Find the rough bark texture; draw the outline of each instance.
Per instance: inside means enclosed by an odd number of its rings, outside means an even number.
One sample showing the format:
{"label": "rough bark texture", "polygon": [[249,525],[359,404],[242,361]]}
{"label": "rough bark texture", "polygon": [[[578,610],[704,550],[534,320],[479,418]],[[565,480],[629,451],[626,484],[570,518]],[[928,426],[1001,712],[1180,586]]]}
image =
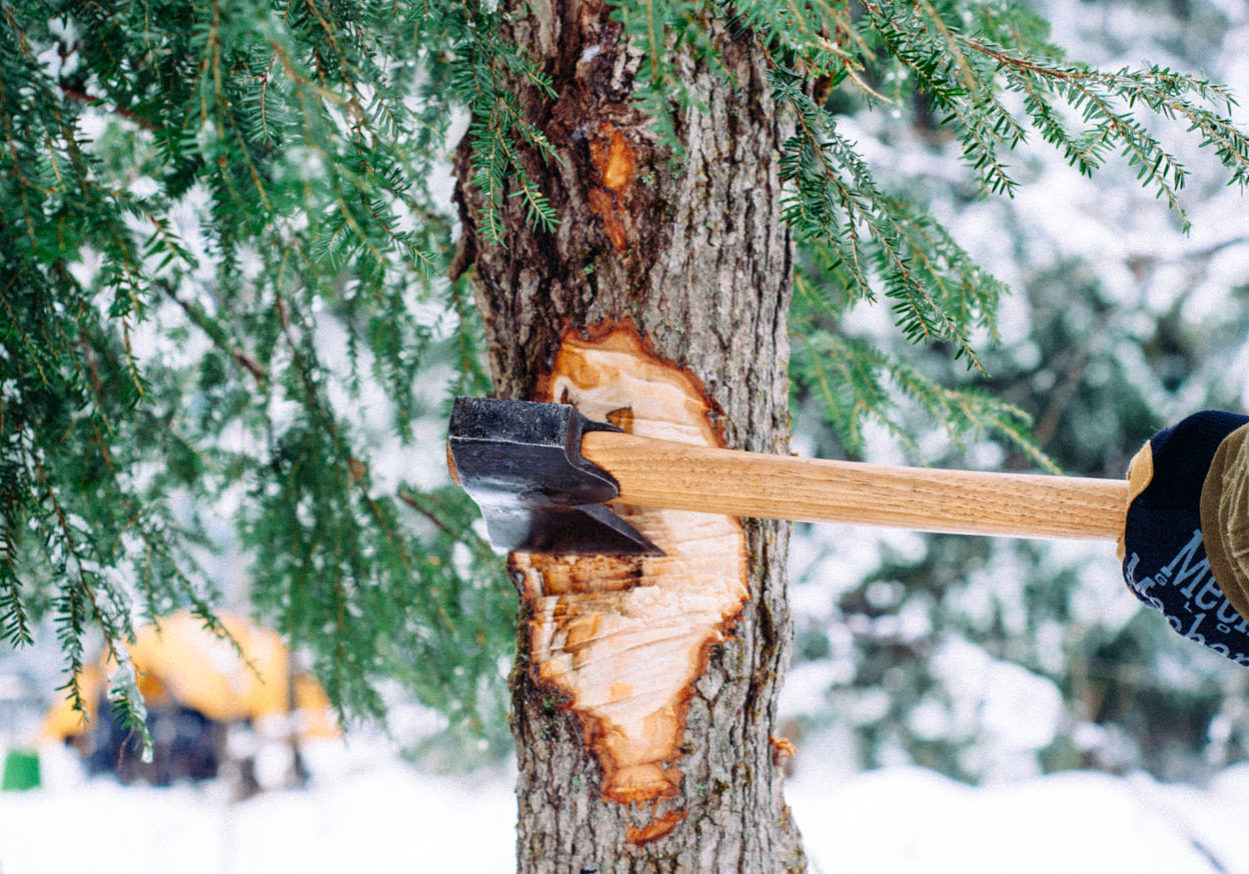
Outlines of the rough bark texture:
{"label": "rough bark texture", "polygon": [[[733,82],[689,59],[682,66],[702,106],[683,115],[678,128],[686,153],[679,166],[657,144],[648,120],[629,102],[640,53],[621,42],[619,30],[599,3],[537,0],[514,4],[505,33],[545,67],[560,96],[554,101],[518,84],[527,118],[545,132],[564,160],[547,165],[531,154],[530,167],[561,217],[555,234],[529,229],[516,198],[508,204],[506,247],[481,245],[475,232],[482,202],[470,183],[466,148],[459,154],[460,198],[465,221],[460,264],[472,267],[476,295],[487,329],[497,393],[502,397],[536,398],[548,384],[566,331],[592,339],[613,326],[637,334],[649,351],[688,376],[705,391],[710,428],[729,447],[768,452],[788,451],[786,312],[790,293],[790,244],[780,213],[777,149],[780,134],[766,87],[764,62],[747,34],[732,34],[720,23],[716,41]],[[669,788],[640,803],[612,799],[604,780],[611,766],[594,742],[595,723],[577,711],[573,694],[542,677],[532,650],[538,592],[523,599],[514,690],[514,731],[518,746],[519,864],[520,872],[786,872],[806,869],[800,841],[782,797],[781,741],[772,737],[776,698],[792,632],[785,597],[788,528],[781,523],[743,522],[748,598],[719,642],[709,641],[680,711],[677,761],[666,762]],[[524,575],[514,562],[521,590],[545,583]]]}

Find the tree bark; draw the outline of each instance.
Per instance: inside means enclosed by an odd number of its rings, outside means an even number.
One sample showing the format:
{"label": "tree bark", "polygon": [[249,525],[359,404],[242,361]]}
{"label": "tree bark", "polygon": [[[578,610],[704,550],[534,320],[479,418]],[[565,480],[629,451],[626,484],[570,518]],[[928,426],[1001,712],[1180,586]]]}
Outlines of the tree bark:
{"label": "tree bark", "polygon": [[[478,233],[483,199],[471,183],[468,140],[457,157],[463,232],[459,264],[469,268],[490,344],[490,365],[499,397],[572,400],[591,415],[610,415],[629,431],[671,427],[732,448],[785,453],[788,447],[786,314],[791,290],[791,247],[781,213],[777,158],[781,132],[767,88],[765,60],[748,32],[710,22],[724,68],[716,71],[688,55],[678,61],[695,102],[676,123],[685,154],[679,163],[659,144],[652,123],[631,101],[641,53],[624,41],[605,4],[572,0],[533,0],[505,12],[504,35],[541,64],[556,86],[556,100],[517,81],[525,118],[546,133],[562,161],[545,163],[532,149],[526,164],[560,216],[557,230],[546,234],[528,225],[518,198],[507,200],[504,245],[485,245]],[[722,519],[720,566],[738,569],[691,582],[662,561],[549,562],[514,555],[510,564],[522,596],[512,722],[518,750],[518,869],[525,874],[709,871],[768,872],[805,871],[805,856],[782,794],[784,741],[773,736],[777,694],[788,655],[791,627],[786,597],[788,526],[781,523]],[[615,622],[629,641],[676,619],[688,607],[709,624],[687,653],[673,636],[619,647],[620,673],[584,677],[604,660],[580,658],[571,641],[580,627],[600,646]],[[632,517],[677,560],[698,555],[698,513],[678,517]],[[673,675],[680,689],[637,720],[651,734],[640,740],[622,710],[635,687]],[[691,672],[655,670],[653,652],[664,651]],[[617,380],[603,396],[602,375],[601,365]],[[676,407],[696,409],[676,425]],[[668,730],[677,732],[670,749],[661,749]],[[740,597],[726,578],[740,573]],[[689,593],[716,591],[714,603]],[[648,654],[627,663],[630,649]]]}

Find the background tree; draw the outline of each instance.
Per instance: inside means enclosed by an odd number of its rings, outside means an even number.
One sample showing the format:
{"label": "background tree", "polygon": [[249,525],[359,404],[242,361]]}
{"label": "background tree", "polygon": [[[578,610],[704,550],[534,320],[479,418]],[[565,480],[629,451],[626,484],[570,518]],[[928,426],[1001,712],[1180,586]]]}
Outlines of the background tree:
{"label": "background tree", "polygon": [[[960,437],[987,427],[1038,463],[1023,411],[953,377],[942,383],[883,344],[859,341],[839,321],[855,304],[885,297],[902,333],[980,370],[1002,288],[903,187],[880,182],[847,135],[838,100],[940,116],[980,187],[1006,194],[1017,184],[1003,156],[1033,130],[1083,173],[1117,153],[1181,217],[1185,170],[1140,117],[1178,117],[1244,183],[1249,143],[1226,119],[1231,97],[1218,85],[1159,66],[1103,72],[1066,60],[1038,18],[1015,4],[576,4],[488,5],[236,3],[4,3],[0,44],[0,250],[5,288],[0,316],[0,488],[4,488],[0,618],[11,642],[27,642],[39,617],[51,616],[68,659],[67,694],[76,697],[86,629],[96,626],[118,659],[117,702],[137,725],[143,715],[121,645],[136,618],[189,604],[213,624],[203,547],[223,537],[210,516],[228,512],[253,560],[248,588],[256,609],[311,654],[332,698],[348,713],[380,712],[379,681],[396,676],[459,724],[490,732],[502,724],[497,686],[512,605],[498,562],[472,530],[473,508],[440,482],[440,439],[416,424],[451,393],[488,391],[478,356],[486,348],[499,392],[529,396],[559,386],[559,352],[624,324],[665,369],[693,375],[722,440],[758,450],[785,446],[784,347],[793,340],[799,397],[819,400],[845,446],[856,450],[873,420],[902,437],[913,432],[897,401]],[[649,811],[600,794],[615,784],[593,727],[529,672],[532,622],[522,622],[513,696],[524,789],[579,786],[571,804],[524,807],[521,866],[690,864],[698,840],[746,871],[800,867],[800,850],[785,817],[769,734],[788,633],[782,527],[747,525],[746,600],[729,639],[709,649],[683,713],[682,744],[662,766]],[[458,118],[459,224],[437,180]],[[522,570],[522,619],[529,620],[544,577],[531,567]],[[792,274],[798,293],[792,326],[784,325]]]}
{"label": "background tree", "polygon": [[[908,760],[974,782],[1075,767],[1149,772],[1168,780],[1200,781],[1244,755],[1243,672],[1213,654],[1174,637],[1116,592],[1114,559],[1100,546],[911,535],[815,528],[798,536],[795,576],[800,604],[793,696],[781,706],[786,732],[817,759],[862,768]],[[1012,200],[977,197],[958,168],[959,150],[919,102],[901,113],[862,113],[850,98],[839,98],[842,122],[894,183],[924,199],[977,259],[1016,289],[998,321],[1002,342],[984,349],[988,380],[940,360],[940,350],[908,350],[911,361],[948,384],[980,384],[1032,414],[1034,440],[1068,473],[1117,477],[1144,436],[1198,408],[1244,409],[1244,266],[1249,247],[1242,223],[1216,218],[1237,215],[1244,202],[1172,123],[1153,121],[1192,172],[1183,196],[1195,215],[1189,234],[1138,189],[1127,166],[1110,164],[1093,179],[1078,179],[1058,154],[1042,149],[1019,153],[1013,166],[1025,183]],[[1147,57],[1175,68],[1204,66],[1214,77],[1244,80],[1237,60],[1245,31],[1245,12],[1198,4],[1140,3],[1051,8],[1057,40],[1107,69]],[[1027,466],[1024,456],[977,438],[953,442],[922,415],[906,412],[901,430],[933,463],[945,466]],[[799,396],[797,430],[813,441],[811,450],[835,456],[842,448],[830,428],[822,427],[817,383]],[[843,332],[901,351],[889,327],[861,306],[842,319]],[[866,453],[873,460],[898,461],[912,451],[876,427]]]}

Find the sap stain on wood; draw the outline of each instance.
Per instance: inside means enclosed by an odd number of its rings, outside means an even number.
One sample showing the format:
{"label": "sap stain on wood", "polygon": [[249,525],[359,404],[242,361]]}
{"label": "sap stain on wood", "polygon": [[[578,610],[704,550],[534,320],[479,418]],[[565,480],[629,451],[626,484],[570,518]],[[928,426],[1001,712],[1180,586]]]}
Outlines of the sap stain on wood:
{"label": "sap stain on wood", "polygon": [[672,810],[643,827],[632,827],[627,830],[626,838],[631,844],[640,845],[660,838],[671,832],[679,823],[685,819],[687,812],[683,810]]}
{"label": "sap stain on wood", "polygon": [[588,201],[591,209],[602,220],[607,237],[617,251],[623,253],[629,248],[627,226],[631,223],[627,205],[629,190],[635,176],[637,152],[621,130],[607,120],[599,123],[596,134],[589,140],[589,157],[598,178],[588,188]]}
{"label": "sap stain on wood", "polygon": [[[530,662],[539,682],[560,693],[582,725],[587,746],[601,765],[604,798],[624,804],[652,802],[654,820],[629,831],[630,842],[652,841],[673,830],[686,814],[680,809],[659,810],[681,795],[680,763],[686,710],[694,682],[705,670],[711,647],[722,640],[748,597],[745,537],[735,518],[688,512],[612,506],[668,554],[661,557],[627,558],[604,557],[570,558],[514,554],[511,563],[531,612],[529,632]],[[566,333],[552,369],[535,394],[538,400],[567,399],[592,419],[612,419],[635,434],[707,445],[723,445],[708,416],[709,407],[700,385],[687,372],[649,352],[629,325],[586,338],[573,332]]]}

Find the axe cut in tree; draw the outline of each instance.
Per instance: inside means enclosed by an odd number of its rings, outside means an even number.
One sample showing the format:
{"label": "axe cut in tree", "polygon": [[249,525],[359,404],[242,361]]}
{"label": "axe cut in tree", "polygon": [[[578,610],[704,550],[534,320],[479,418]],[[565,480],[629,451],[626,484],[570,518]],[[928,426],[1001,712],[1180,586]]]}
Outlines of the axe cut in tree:
{"label": "axe cut in tree", "polygon": [[1249,540],[1249,417],[1215,410],[1198,413],[1153,437],[1136,456],[1125,480],[887,466],[746,452],[634,436],[611,424],[591,421],[568,405],[461,397],[452,408],[448,444],[452,475],[481,506],[494,546],[511,551],[562,554],[663,555],[662,551],[626,521],[603,507],[607,503],[773,519],[844,522],[947,533],[1118,541],[1126,584],[1143,602],[1163,613],[1177,632],[1249,666]]}

